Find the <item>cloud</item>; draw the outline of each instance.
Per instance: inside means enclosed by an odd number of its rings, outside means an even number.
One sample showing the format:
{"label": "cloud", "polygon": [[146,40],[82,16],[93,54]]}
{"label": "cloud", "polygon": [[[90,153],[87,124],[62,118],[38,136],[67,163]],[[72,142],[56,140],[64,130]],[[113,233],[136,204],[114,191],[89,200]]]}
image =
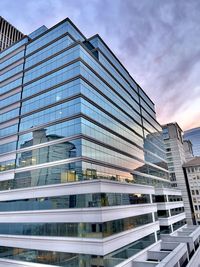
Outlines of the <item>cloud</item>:
{"label": "cloud", "polygon": [[[200,126],[199,110],[193,104],[198,98],[200,94],[199,80],[200,56],[200,1],[196,0],[185,1],[177,0],[159,1],[161,0],[142,0],[138,1],[128,0],[87,0],[87,4],[85,0],[31,0],[27,1],[23,0],[13,1],[1,0],[0,5],[2,15],[24,32],[29,33],[44,24],[49,27],[66,17],[70,17],[83,33],[88,37],[98,32],[108,45],[120,59],[134,78],[143,88],[146,92],[155,102],[159,121],[165,123],[176,120],[185,129],[195,126]],[[19,10],[23,10],[18,16]]]}
{"label": "cloud", "polygon": [[[117,23],[117,33],[114,29],[115,34],[119,36],[119,41],[116,46],[118,55],[127,67],[132,75],[152,98],[156,104],[160,122],[164,123],[177,120],[184,129],[193,125],[200,125],[200,121],[197,120],[197,113],[193,114],[193,100],[200,95],[200,90],[195,91],[196,85],[198,85],[198,73],[200,61],[200,49],[199,45],[200,39],[200,1],[189,1],[185,2],[181,1],[144,1],[121,1],[118,16],[119,23]],[[183,113],[183,108],[187,103],[188,122],[185,121],[186,116],[181,116]],[[107,33],[108,36],[112,36],[112,29],[111,25],[107,25],[107,29],[111,29]],[[104,13],[103,19],[107,17]]]}

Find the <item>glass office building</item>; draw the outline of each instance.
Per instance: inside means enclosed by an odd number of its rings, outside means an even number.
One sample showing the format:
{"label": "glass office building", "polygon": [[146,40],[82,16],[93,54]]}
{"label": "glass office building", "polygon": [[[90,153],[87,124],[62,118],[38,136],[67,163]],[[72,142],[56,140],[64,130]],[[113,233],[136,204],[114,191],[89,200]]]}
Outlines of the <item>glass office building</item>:
{"label": "glass office building", "polygon": [[[0,260],[18,265],[24,261],[43,266],[43,264],[72,267],[110,267],[115,266],[157,241],[159,231],[171,233],[186,222],[180,190],[171,189],[162,137],[162,130],[156,119],[154,104],[106,45],[99,35],[87,39],[68,18],[49,29],[43,26],[6,49],[0,55],[1,76],[0,81],[0,247]],[[156,202],[173,202],[178,201],[181,206],[161,205],[159,212]]]}
{"label": "glass office building", "polygon": [[193,155],[199,157],[200,155],[200,127],[196,128],[195,128],[185,131],[184,134],[184,140],[190,140],[192,144]]}

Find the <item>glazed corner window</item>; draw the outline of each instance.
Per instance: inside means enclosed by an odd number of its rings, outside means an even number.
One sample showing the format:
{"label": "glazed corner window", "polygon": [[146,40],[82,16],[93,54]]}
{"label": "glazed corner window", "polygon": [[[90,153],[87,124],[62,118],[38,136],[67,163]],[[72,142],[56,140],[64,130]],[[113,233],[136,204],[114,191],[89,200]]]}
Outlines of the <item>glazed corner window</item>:
{"label": "glazed corner window", "polygon": [[72,182],[76,181],[76,172],[73,170],[67,170],[69,171],[62,172],[61,175],[61,182],[63,183],[68,182]]}
{"label": "glazed corner window", "polygon": [[96,178],[97,177],[97,173],[96,169],[86,169],[86,175],[87,177]]}

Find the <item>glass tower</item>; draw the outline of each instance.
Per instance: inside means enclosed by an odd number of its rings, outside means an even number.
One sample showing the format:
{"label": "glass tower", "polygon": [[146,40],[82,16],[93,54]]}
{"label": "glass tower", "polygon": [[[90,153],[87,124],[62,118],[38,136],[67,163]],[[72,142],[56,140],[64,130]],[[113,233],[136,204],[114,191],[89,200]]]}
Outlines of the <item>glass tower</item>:
{"label": "glass tower", "polygon": [[[87,39],[68,18],[49,29],[43,26],[2,52],[0,56],[1,77],[0,82],[0,172],[0,258],[11,261],[26,261],[39,264],[73,267],[110,267],[115,266],[157,241],[159,231],[172,232],[185,223],[184,210],[180,191],[171,188],[162,137],[162,130],[156,119],[154,104],[106,45],[99,35]],[[155,202],[172,202],[178,200],[180,205],[170,210],[170,205],[160,205],[160,211]]]}
{"label": "glass tower", "polygon": [[185,131],[184,134],[184,140],[190,140],[192,144],[192,148],[194,156],[198,156],[199,158],[200,154],[200,127],[196,128],[195,128]]}

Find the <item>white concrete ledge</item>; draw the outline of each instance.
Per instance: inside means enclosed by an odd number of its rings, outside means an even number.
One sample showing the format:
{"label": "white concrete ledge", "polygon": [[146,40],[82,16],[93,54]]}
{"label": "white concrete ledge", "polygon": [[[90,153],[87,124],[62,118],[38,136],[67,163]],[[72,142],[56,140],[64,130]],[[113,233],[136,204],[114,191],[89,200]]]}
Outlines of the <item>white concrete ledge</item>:
{"label": "white concrete ledge", "polygon": [[44,264],[36,263],[21,261],[13,260],[4,258],[0,258],[0,266],[5,267],[3,266],[8,267],[58,267],[58,265],[54,266],[56,265],[51,265],[47,264],[49,265]]}
{"label": "white concrete ledge", "polygon": [[[7,153],[3,154],[0,155],[0,162],[2,162],[11,160],[15,159],[14,160],[16,159],[16,152],[12,152],[8,154]],[[8,176],[9,172],[10,174],[11,172],[12,171],[8,172],[8,174],[6,173],[5,172],[1,173],[0,174],[0,180],[4,180],[1,178],[3,177],[7,174]],[[12,169],[13,174],[14,173],[14,169]],[[14,178],[13,176],[12,180]]]}
{"label": "white concrete ledge", "polygon": [[143,226],[116,234],[106,238],[100,239],[82,238],[76,237],[78,238],[67,237],[31,236],[4,235],[0,235],[0,246],[17,247],[21,248],[41,250],[66,252],[73,253],[79,253],[99,255],[105,255],[114,251],[135,241],[159,230],[159,222],[155,222]]}
{"label": "white concrete ledge", "polygon": [[50,222],[54,223],[63,222],[91,222],[100,223],[113,220],[142,215],[149,213],[156,212],[157,210],[156,204],[141,204],[137,205],[115,206],[110,207],[96,208],[86,208],[62,209],[44,210],[24,211],[4,212],[0,212],[0,222],[4,223],[12,221],[12,223],[34,223],[39,222],[37,223],[43,222],[50,223]]}
{"label": "white concrete ledge", "polygon": [[167,218],[159,218],[160,225],[163,226],[168,226],[173,224],[186,218],[185,214],[184,212]]}
{"label": "white concrete ledge", "polygon": [[[6,173],[0,174],[0,181],[10,180],[14,179],[14,170],[12,170],[8,173]],[[11,155],[12,157],[7,160],[14,159],[16,158],[16,153],[15,155]]]}
{"label": "white concrete ledge", "polygon": [[155,194],[158,195],[175,195],[182,196],[181,190],[169,188],[156,188],[156,190]]}
{"label": "white concrete ledge", "polygon": [[192,257],[187,266],[188,267],[199,267],[200,265],[200,246]]}
{"label": "white concrete ledge", "polygon": [[133,193],[146,194],[155,194],[154,187],[150,186],[136,184],[124,183],[114,181],[106,180],[87,180],[83,181],[71,182],[68,183],[39,186],[17,189],[8,190],[4,191],[0,191],[0,201],[14,200],[21,199],[26,199],[42,197],[56,196],[69,195],[79,194],[98,193],[125,193],[129,194]]}
{"label": "white concrete ledge", "polygon": [[158,210],[166,210],[182,207],[184,207],[184,205],[183,201],[178,201],[176,202],[169,202],[157,203]]}

